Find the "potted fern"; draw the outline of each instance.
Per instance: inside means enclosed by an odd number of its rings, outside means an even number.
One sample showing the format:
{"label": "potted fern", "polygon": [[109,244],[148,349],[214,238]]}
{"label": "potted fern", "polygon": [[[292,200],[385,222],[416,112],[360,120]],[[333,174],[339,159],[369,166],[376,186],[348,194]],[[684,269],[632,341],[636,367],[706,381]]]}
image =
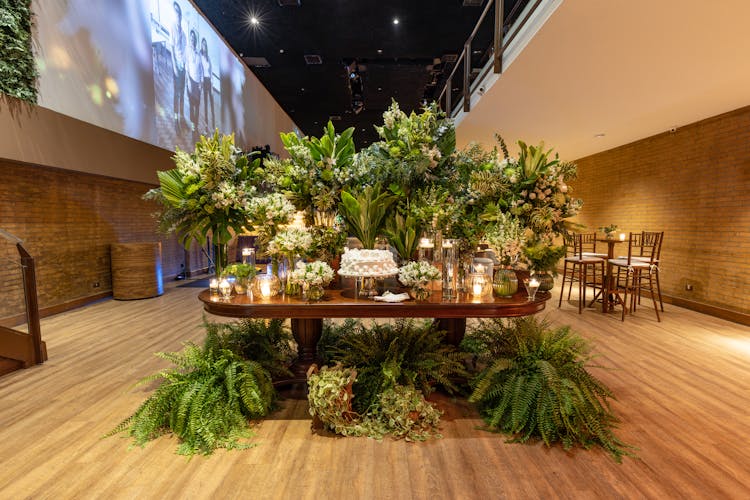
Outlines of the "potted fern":
{"label": "potted fern", "polygon": [[593,445],[600,445],[619,462],[623,456],[632,456],[631,447],[623,442],[612,432],[618,421],[610,409],[609,400],[615,398],[610,389],[586,370],[591,360],[590,349],[585,340],[571,332],[569,327],[551,328],[548,323],[532,316],[512,320],[494,319],[481,321],[464,339],[462,347],[474,353],[481,369],[472,382],[473,391],[469,400],[477,404],[489,428],[513,435],[513,442],[525,442],[537,436],[548,446],[558,442],[567,450],[575,446],[589,447]]}

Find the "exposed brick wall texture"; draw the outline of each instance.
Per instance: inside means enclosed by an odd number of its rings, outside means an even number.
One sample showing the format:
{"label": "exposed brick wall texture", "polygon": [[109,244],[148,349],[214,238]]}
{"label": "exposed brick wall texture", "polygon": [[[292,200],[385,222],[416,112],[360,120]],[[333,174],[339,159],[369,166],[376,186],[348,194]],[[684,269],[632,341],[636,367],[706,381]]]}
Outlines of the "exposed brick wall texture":
{"label": "exposed brick wall texture", "polygon": [[[578,160],[578,180],[572,183],[575,195],[585,201],[577,220],[591,230],[610,224],[617,224],[622,232],[648,230],[665,232],[662,250],[661,278],[662,292],[667,295],[743,313],[750,314],[750,146],[750,106],[664,133]],[[692,291],[685,290],[688,283],[694,287]]]}
{"label": "exposed brick wall texture", "polygon": [[[0,228],[22,239],[25,247],[36,261],[39,304],[42,309],[96,295],[112,290],[109,245],[114,242],[162,241],[162,269],[165,279],[175,276],[185,261],[185,252],[174,237],[167,237],[157,234],[155,221],[151,214],[158,208],[154,203],[142,200],[141,196],[152,187],[148,184],[52,168],[40,167],[0,160],[3,181],[0,185]],[[4,259],[0,271],[0,320],[24,313],[21,275],[17,265],[18,253],[13,244],[0,239],[0,258]],[[189,260],[194,268],[205,267],[205,261],[199,249],[191,249]]]}

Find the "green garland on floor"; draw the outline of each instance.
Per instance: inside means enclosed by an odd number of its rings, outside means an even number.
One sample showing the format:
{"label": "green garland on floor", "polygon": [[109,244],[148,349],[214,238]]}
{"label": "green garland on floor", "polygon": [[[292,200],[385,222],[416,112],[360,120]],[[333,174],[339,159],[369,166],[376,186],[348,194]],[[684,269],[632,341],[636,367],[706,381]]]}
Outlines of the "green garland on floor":
{"label": "green garland on floor", "polygon": [[32,103],[37,103],[37,81],[38,73],[35,63],[32,48],[32,14],[30,6],[31,0],[0,0],[0,56],[0,93],[5,94]]}

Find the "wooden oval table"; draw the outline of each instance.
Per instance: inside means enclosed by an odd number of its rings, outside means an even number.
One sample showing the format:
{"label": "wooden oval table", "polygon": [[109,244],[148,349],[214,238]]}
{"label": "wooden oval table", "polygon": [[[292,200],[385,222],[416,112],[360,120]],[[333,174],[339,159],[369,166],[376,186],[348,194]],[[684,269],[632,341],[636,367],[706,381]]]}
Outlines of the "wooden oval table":
{"label": "wooden oval table", "polygon": [[422,301],[411,300],[395,303],[378,302],[373,300],[352,298],[352,290],[327,290],[322,301],[308,302],[298,297],[279,296],[268,298],[255,298],[245,295],[233,295],[228,301],[211,294],[209,290],[204,290],[199,295],[206,311],[216,315],[240,318],[291,319],[292,333],[298,344],[298,358],[291,367],[295,378],[282,383],[305,382],[307,369],[315,361],[318,341],[322,332],[324,318],[434,318],[440,329],[446,331],[446,341],[457,346],[464,336],[467,318],[492,318],[525,316],[534,314],[544,309],[546,302],[552,296],[547,292],[538,292],[534,301],[528,300],[526,290],[519,290],[512,298],[500,298],[488,297],[480,299],[462,293],[455,299],[442,299],[440,292],[434,292],[428,300]]}

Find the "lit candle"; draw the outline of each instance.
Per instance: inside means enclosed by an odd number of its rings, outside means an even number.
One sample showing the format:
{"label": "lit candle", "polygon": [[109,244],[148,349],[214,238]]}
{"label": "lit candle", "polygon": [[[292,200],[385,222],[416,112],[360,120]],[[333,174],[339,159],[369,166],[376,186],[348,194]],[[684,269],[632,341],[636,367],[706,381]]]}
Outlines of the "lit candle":
{"label": "lit candle", "polygon": [[624,241],[626,236],[625,233],[620,233],[619,237],[620,241]]}
{"label": "lit candle", "polygon": [[421,237],[419,246],[423,248],[434,248],[434,244],[432,242],[429,238],[422,238]]}
{"label": "lit candle", "polygon": [[533,288],[538,288],[540,284],[538,280],[534,278],[531,278],[529,282],[529,286]]}
{"label": "lit candle", "polygon": [[473,286],[473,295],[478,296],[482,294],[482,289],[483,287],[481,283],[474,283]]}
{"label": "lit candle", "polygon": [[217,279],[211,279],[209,283],[209,286],[211,295],[218,295],[219,291],[219,283]]}
{"label": "lit candle", "polygon": [[260,284],[260,288],[261,294],[264,298],[267,298],[271,296],[271,286],[270,282],[266,281],[264,281]]}

